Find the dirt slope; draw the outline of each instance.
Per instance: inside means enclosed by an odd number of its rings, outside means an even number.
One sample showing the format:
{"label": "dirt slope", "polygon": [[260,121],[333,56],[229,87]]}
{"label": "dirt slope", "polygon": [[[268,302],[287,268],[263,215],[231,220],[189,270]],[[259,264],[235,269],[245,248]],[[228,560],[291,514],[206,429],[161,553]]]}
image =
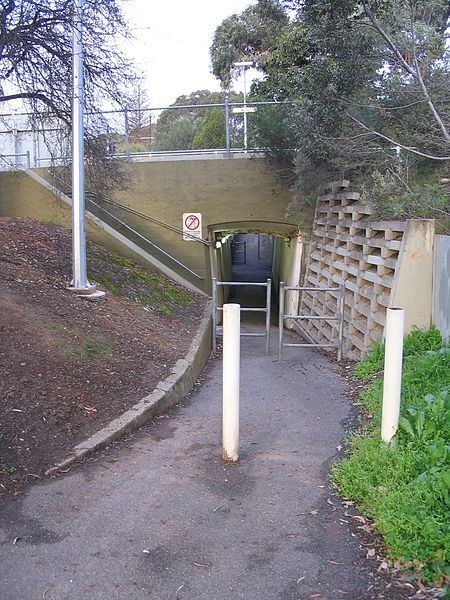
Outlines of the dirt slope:
{"label": "dirt slope", "polygon": [[27,482],[42,476],[45,470],[68,453],[71,448],[127,409],[152,390],[161,379],[167,376],[177,359],[184,356],[197,329],[204,306],[204,299],[179,286],[97,246],[88,245],[88,276],[107,292],[105,302],[94,303],[79,298],[67,290],[71,269],[71,240],[69,231],[30,220],[0,218],[0,496],[21,493]]}

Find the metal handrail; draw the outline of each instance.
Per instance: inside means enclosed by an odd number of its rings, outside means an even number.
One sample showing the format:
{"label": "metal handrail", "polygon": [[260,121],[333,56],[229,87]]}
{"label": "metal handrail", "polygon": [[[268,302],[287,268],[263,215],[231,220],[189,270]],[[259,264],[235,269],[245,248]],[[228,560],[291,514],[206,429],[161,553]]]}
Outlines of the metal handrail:
{"label": "metal handrail", "polygon": [[[241,106],[258,108],[266,106],[276,106],[281,107],[295,105],[293,101],[259,100],[255,101],[231,102],[226,97],[224,102],[195,104],[174,105],[163,107],[151,107],[144,109],[134,109],[125,107],[117,109],[102,111],[85,111],[86,116],[93,115],[105,115],[105,123],[107,115],[122,115],[124,128],[120,125],[112,127],[115,133],[125,137],[125,152],[121,154],[111,153],[111,157],[123,157],[127,160],[134,158],[150,156],[182,156],[186,154],[201,155],[208,153],[224,154],[226,158],[231,158],[232,154],[243,152],[247,154],[251,153],[264,152],[265,148],[231,148],[230,129],[230,109]],[[131,153],[129,114],[137,112],[151,114],[167,110],[171,111],[182,110],[194,111],[198,109],[209,109],[222,108],[224,113],[226,136],[226,143],[224,148],[203,149],[189,149],[178,151],[174,150]],[[7,133],[16,132],[32,134],[35,130],[44,135],[52,132],[63,131],[63,129],[54,126],[57,117],[53,117],[48,128],[29,127],[30,120],[25,124],[12,126],[10,131],[6,130],[0,133]],[[0,114],[0,120],[4,121],[4,127],[8,127],[6,119],[21,117],[39,116],[44,113],[6,113]],[[53,157],[45,158],[34,156],[34,167],[45,161],[61,160],[61,156],[57,159]]]}
{"label": "metal handrail", "polygon": [[[0,155],[0,159],[4,160],[2,159],[14,158],[16,159],[20,157],[26,157],[27,159],[27,167],[30,168],[30,163],[31,165],[30,158],[30,151],[28,151],[24,153],[8,154],[4,154]],[[11,163],[11,166],[18,166],[13,163]],[[6,159],[5,162],[9,162]]]}
{"label": "metal handrail", "polygon": [[271,279],[269,278],[264,282],[234,282],[218,281],[214,276],[212,279],[212,326],[213,352],[216,352],[217,337],[222,334],[222,327],[217,325],[217,317],[216,313],[223,311],[223,307],[217,307],[217,288],[220,286],[254,286],[267,287],[266,298],[266,307],[240,307],[241,312],[262,312],[266,313],[265,326],[265,333],[241,332],[241,336],[246,337],[266,337],[266,354],[270,353],[270,325],[271,303]]}
{"label": "metal handrail", "polygon": [[[132,208],[104,197],[98,195],[98,198],[102,201],[117,207],[130,213],[155,223],[163,227],[185,236],[189,237],[193,240],[204,244],[205,245],[209,246],[213,244],[213,242],[206,240],[202,238],[198,238],[191,234],[177,227],[161,221],[144,213],[142,213]],[[94,194],[86,194],[92,202],[91,197],[95,195]]]}
{"label": "metal handrail", "polygon": [[[343,331],[344,315],[345,283],[336,287],[319,287],[297,286],[286,286],[284,282],[280,282],[279,309],[279,362],[283,361],[283,347],[310,347],[337,348],[337,360],[341,362],[343,347]],[[333,292],[337,292],[339,295],[337,301],[337,310],[335,315],[298,315],[286,314],[284,306],[285,302],[285,291]],[[336,343],[287,343],[283,341],[284,327],[285,320],[315,320],[338,321],[337,334],[338,339]]]}
{"label": "metal handrail", "polygon": [[138,237],[143,240],[159,252],[184,269],[200,280],[206,279],[185,265],[177,259],[154,243],[134,229],[114,215],[102,207],[97,203],[90,198],[89,201],[124,227]]}

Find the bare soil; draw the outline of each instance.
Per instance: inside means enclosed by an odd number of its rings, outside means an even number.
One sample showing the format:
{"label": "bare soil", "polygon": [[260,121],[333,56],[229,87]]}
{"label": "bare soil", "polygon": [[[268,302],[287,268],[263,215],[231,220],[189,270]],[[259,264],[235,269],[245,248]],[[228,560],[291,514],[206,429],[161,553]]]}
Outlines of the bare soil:
{"label": "bare soil", "polygon": [[156,387],[158,382],[169,374],[176,360],[184,356],[197,330],[205,305],[205,299],[134,263],[88,243],[88,276],[107,292],[104,302],[92,302],[78,297],[67,289],[71,272],[71,233],[64,228],[48,226],[29,219],[0,218],[0,498],[23,493],[27,483],[42,477],[46,469],[65,457],[79,443],[125,411]]}

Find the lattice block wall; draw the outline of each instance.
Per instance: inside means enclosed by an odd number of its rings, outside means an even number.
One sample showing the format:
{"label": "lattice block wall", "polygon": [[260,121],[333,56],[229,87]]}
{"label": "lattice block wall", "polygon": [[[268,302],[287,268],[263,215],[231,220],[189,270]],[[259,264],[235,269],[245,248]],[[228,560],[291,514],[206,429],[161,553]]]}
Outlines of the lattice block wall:
{"label": "lattice block wall", "polygon": [[[314,235],[307,262],[304,285],[314,287],[331,287],[337,284],[345,284],[344,331],[346,354],[349,358],[360,359],[372,342],[383,337],[386,308],[391,304],[397,266],[405,231],[405,222],[382,222],[370,221],[370,210],[360,202],[360,192],[348,190],[348,180],[329,185],[326,193],[318,198],[314,226]],[[322,315],[335,314],[337,306],[337,293],[303,292],[300,304],[300,314]],[[336,339],[335,321],[302,321],[304,330],[315,342],[324,342]]]}

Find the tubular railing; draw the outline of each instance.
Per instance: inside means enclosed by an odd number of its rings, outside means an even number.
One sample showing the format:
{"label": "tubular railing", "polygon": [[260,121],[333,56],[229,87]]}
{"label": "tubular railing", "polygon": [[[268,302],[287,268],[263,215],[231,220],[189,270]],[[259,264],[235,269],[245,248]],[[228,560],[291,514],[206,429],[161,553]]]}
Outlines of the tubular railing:
{"label": "tubular railing", "polygon": [[[98,136],[104,140],[107,156],[124,159],[129,161],[155,157],[194,155],[214,154],[229,158],[238,153],[257,153],[265,150],[249,139],[248,148],[242,138],[242,121],[244,114],[249,123],[259,115],[251,116],[251,113],[269,110],[272,105],[279,111],[288,109],[292,102],[260,101],[231,102],[226,99],[221,103],[175,105],[164,107],[154,107],[142,109],[125,108],[99,112],[86,112],[87,127],[90,120],[101,126]],[[64,127],[57,127],[58,120],[48,121],[45,127],[33,125],[39,115],[24,113],[0,114],[3,127],[0,131],[0,154],[16,158],[30,154],[28,167],[37,167],[46,163],[61,164],[68,160],[60,155],[70,148],[70,134]],[[158,148],[156,144],[159,117],[162,111],[182,111],[201,121],[209,114],[208,110],[222,109],[225,138],[224,147],[220,148]],[[142,122],[138,129],[132,127],[137,116]],[[136,144],[143,147],[136,151]],[[22,153],[25,148],[28,153]]]}
{"label": "tubular railing", "polygon": [[89,198],[88,202],[100,210],[127,231],[130,232],[140,240],[146,243],[159,253],[192,275],[197,279],[204,280],[204,276],[200,275],[188,267],[172,255],[150,240],[122,220],[93,200]]}
{"label": "tubular railing", "polygon": [[[286,286],[284,282],[280,282],[279,307],[279,361],[283,361],[283,349],[286,347],[310,347],[337,348],[337,360],[340,361],[342,357],[343,343],[344,305],[345,293],[345,285],[341,285],[337,287],[316,287]],[[287,343],[283,341],[284,335],[284,324],[286,320],[292,320],[296,321],[307,320],[314,320],[335,321],[337,324],[337,341],[333,343]],[[296,291],[300,292],[305,291],[316,293],[317,292],[337,292],[337,307],[335,315],[315,315],[285,314],[285,295],[287,291]]]}
{"label": "tubular railing", "polygon": [[265,323],[265,329],[264,333],[246,332],[241,330],[241,336],[246,337],[265,337],[266,341],[266,354],[270,353],[270,325],[271,303],[271,278],[264,282],[234,282],[218,281],[215,277],[212,280],[212,324],[213,352],[216,352],[217,342],[217,337],[223,335],[223,328],[217,324],[217,312],[223,312],[223,307],[217,305],[217,288],[220,286],[258,286],[267,288],[266,295],[266,303],[265,307],[240,307],[241,312],[261,312],[266,314]]}
{"label": "tubular railing", "polygon": [[[99,201],[107,203],[114,207],[149,221],[174,232],[182,236],[186,236],[190,238],[194,241],[209,246],[213,244],[213,242],[198,237],[190,234],[186,231],[173,225],[164,222],[130,207],[104,197],[99,196]],[[89,199],[92,203],[93,194],[89,194]]]}
{"label": "tubular railing", "polygon": [[10,163],[11,166],[15,166],[15,164],[19,163],[17,159],[25,157],[26,159],[26,167],[30,169],[31,163],[31,161],[30,152],[28,151],[24,153],[10,154],[1,154],[0,157],[3,161],[7,163],[10,161],[6,160],[12,158],[14,159],[14,163]]}

